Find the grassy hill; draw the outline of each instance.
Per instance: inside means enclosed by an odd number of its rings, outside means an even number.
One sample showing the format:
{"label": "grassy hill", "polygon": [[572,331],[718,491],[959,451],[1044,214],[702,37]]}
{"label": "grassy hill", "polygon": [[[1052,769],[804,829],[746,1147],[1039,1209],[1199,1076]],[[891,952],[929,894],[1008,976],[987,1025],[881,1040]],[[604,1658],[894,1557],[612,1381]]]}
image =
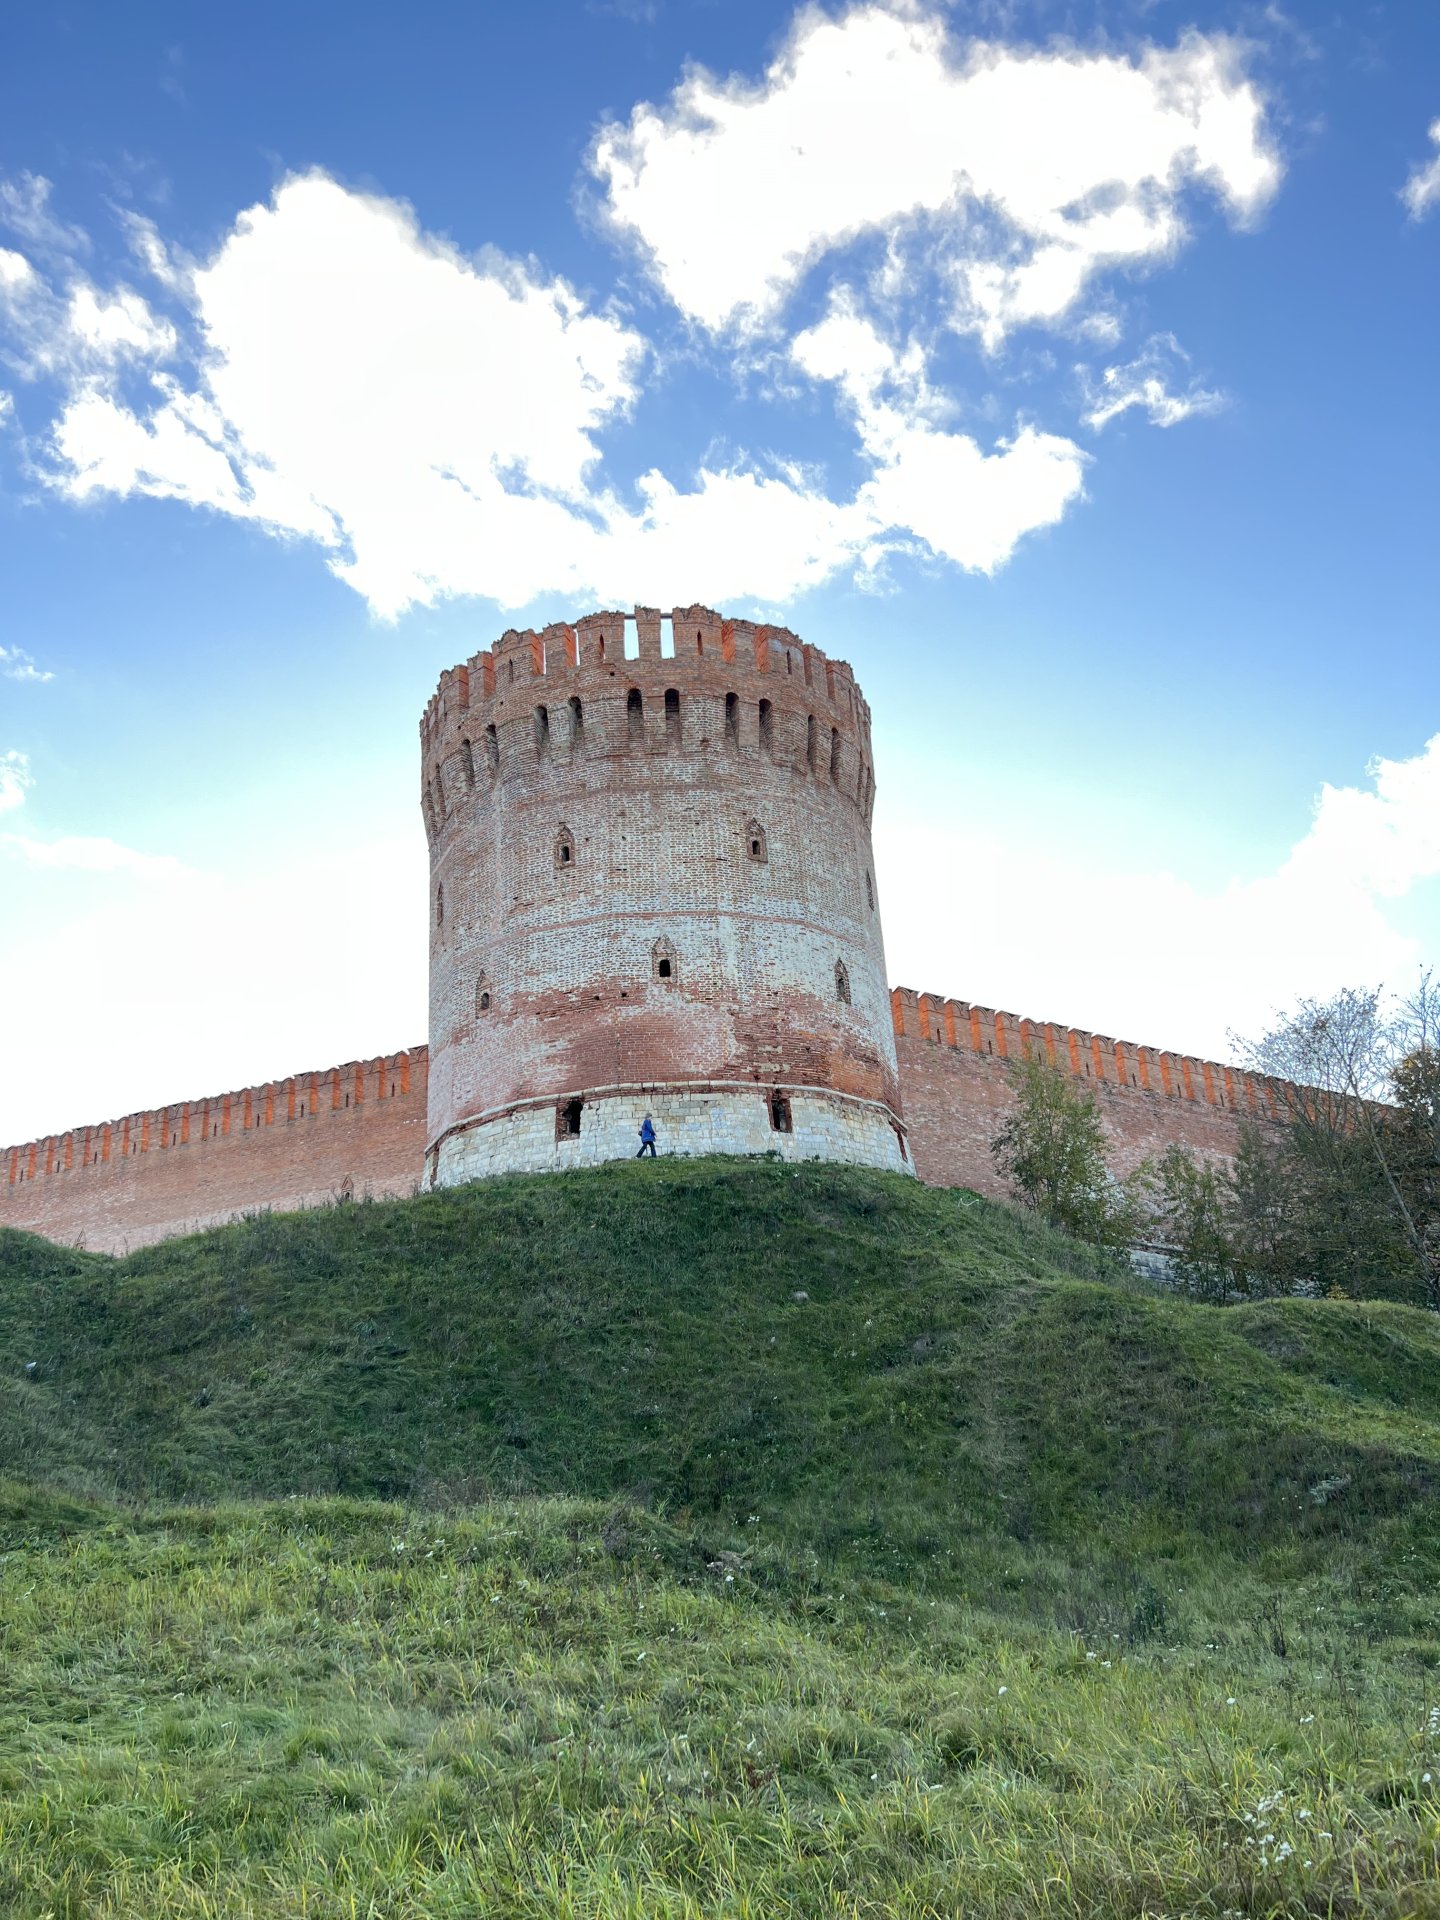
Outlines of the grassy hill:
{"label": "grassy hill", "polygon": [[0,1630],[0,1910],[22,1914],[893,1915],[1440,1913],[1440,1418],[1440,1325],[1404,1306],[1296,1301],[1219,1312],[1160,1297],[1101,1270],[1087,1251],[977,1197],[857,1171],[670,1161],[248,1222],[115,1261],[0,1232]]}

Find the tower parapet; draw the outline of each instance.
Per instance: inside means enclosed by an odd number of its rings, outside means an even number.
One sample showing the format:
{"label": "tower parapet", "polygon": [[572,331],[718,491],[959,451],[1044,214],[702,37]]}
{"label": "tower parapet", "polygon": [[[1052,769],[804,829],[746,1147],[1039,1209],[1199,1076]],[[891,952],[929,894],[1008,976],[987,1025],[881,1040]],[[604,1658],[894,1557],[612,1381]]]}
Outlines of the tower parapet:
{"label": "tower parapet", "polygon": [[421,722],[422,804],[431,859],[431,1050],[428,1176],[441,1184],[492,1171],[547,1169],[633,1153],[640,1119],[650,1110],[670,1151],[765,1151],[907,1168],[870,834],[875,789],[868,708],[849,669],[783,628],[727,619],[707,608],[636,609],[632,615],[603,611],[540,631],[512,632],[443,676]]}

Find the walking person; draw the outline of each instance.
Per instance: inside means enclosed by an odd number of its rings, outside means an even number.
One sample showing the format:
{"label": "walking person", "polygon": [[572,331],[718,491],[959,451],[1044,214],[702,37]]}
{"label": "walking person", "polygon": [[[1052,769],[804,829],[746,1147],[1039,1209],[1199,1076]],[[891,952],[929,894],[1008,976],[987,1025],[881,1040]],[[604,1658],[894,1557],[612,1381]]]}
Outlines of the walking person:
{"label": "walking person", "polygon": [[651,1115],[647,1112],[644,1117],[639,1134],[641,1144],[636,1157],[643,1157],[648,1152],[651,1158],[656,1157],[656,1134]]}

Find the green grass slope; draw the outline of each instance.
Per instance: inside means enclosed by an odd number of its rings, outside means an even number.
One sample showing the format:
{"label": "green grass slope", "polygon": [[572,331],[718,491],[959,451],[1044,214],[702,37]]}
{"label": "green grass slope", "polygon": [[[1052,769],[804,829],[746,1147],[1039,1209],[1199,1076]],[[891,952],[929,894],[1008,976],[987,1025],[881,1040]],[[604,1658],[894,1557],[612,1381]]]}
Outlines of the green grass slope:
{"label": "green grass slope", "polygon": [[976,1197],[867,1173],[718,1161],[636,1165],[244,1223],[115,1261],[0,1232],[0,1508],[0,1912],[41,1916],[769,1916],[1440,1915],[1440,1326],[1404,1306],[1299,1301],[1217,1312],[1105,1276],[1086,1251]]}

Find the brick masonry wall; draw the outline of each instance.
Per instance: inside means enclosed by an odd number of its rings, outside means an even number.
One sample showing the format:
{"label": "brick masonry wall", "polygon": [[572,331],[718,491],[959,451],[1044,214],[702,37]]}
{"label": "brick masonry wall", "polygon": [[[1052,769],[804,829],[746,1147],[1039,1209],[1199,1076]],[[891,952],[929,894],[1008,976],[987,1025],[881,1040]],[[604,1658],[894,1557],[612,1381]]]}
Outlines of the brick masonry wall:
{"label": "brick masonry wall", "polygon": [[909,1142],[919,1177],[931,1185],[964,1185],[996,1198],[1005,1195],[989,1146],[1015,1101],[1010,1067],[1030,1053],[1085,1082],[1095,1092],[1109,1139],[1111,1169],[1122,1175],[1177,1142],[1210,1159],[1233,1157],[1242,1120],[1278,1125],[1284,1114],[1284,1091],[1279,1084],[1225,1065],[906,989],[892,992],[892,1007]]}
{"label": "brick masonry wall", "polygon": [[56,1241],[116,1253],[219,1223],[251,1209],[287,1210],[328,1203],[343,1193],[381,1197],[410,1193],[420,1182],[424,1148],[428,1054],[422,1049],[325,1070],[85,1127],[0,1152],[0,1224],[36,1232]]}
{"label": "brick masonry wall", "polygon": [[[328,1203],[350,1183],[354,1194],[404,1195],[423,1182],[426,1143],[427,1049],[400,1054],[142,1114],[0,1151],[0,1223],[116,1253],[267,1206],[277,1210]],[[911,1167],[929,1185],[962,1185],[1001,1195],[989,1144],[1012,1103],[1009,1064],[1027,1043],[1096,1088],[1118,1172],[1178,1141],[1203,1154],[1229,1157],[1243,1116],[1272,1122],[1282,1110],[1282,1090],[1239,1070],[899,988],[890,996]],[[447,1178],[468,1179],[507,1167],[545,1171],[633,1153],[642,1112],[654,1113],[662,1152],[781,1152],[904,1169],[895,1134],[877,1108],[791,1092],[793,1135],[775,1134],[762,1093],[695,1087],[679,1090],[632,1089],[595,1105],[579,1140],[556,1140],[553,1102],[506,1114],[492,1148],[486,1126],[456,1133]]]}
{"label": "brick masonry wall", "polygon": [[[642,607],[629,623],[639,654],[625,658],[626,616],[600,613],[538,633],[513,633],[444,677],[422,723],[422,802],[431,852],[430,1140],[505,1119],[504,1138],[522,1139],[507,1116],[526,1102],[560,1103],[605,1088],[734,1083],[827,1090],[886,1106],[899,1121],[899,1092],[869,826],[874,793],[868,711],[849,670],[782,629],[723,619],[706,608],[673,611],[674,655],[662,654],[662,615]],[[442,1153],[437,1177],[461,1177]]]}

